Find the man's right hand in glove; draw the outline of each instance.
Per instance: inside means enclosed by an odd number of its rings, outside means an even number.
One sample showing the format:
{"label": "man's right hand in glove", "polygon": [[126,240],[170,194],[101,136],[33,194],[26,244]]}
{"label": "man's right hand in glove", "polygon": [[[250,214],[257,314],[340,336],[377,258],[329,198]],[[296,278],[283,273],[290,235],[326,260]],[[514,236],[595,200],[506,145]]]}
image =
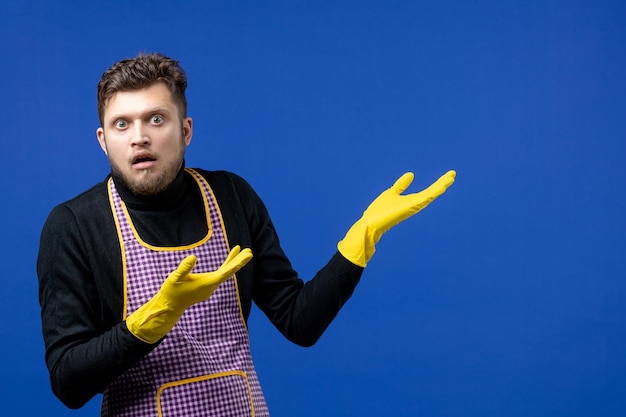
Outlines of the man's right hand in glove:
{"label": "man's right hand in glove", "polygon": [[252,252],[248,248],[241,250],[239,246],[235,246],[219,269],[213,272],[201,273],[191,273],[197,261],[194,255],[188,256],[180,263],[179,267],[170,274],[154,297],[126,318],[126,324],[130,332],[142,341],[152,344],[160,340],[171,330],[187,308],[210,297],[218,286],[229,279],[252,259]]}

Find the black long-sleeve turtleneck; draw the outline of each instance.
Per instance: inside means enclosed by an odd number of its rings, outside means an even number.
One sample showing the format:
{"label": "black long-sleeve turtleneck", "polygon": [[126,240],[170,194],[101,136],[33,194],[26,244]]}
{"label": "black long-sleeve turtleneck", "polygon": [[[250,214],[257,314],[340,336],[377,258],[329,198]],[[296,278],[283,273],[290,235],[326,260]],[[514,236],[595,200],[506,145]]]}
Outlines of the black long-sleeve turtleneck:
{"label": "black long-sleeve turtleneck", "polygon": [[[128,331],[123,320],[123,299],[121,253],[107,192],[107,179],[75,198],[58,206],[51,212],[42,232],[37,266],[43,331],[46,348],[46,361],[49,369],[53,391],[70,408],[79,408],[113,380],[155,347],[137,339]],[[198,169],[211,186],[221,212],[229,244],[252,248],[254,258],[237,275],[242,316],[247,320],[253,300],[270,320],[289,340],[306,347],[315,343],[350,296],[361,276],[362,268],[353,265],[338,253],[306,284],[298,277],[281,248],[277,235],[264,205],[251,187],[240,177],[224,171],[206,171]],[[164,192],[152,197],[135,196],[118,178],[115,184],[142,239],[153,246],[179,246],[193,243],[206,234],[206,219],[199,189],[191,176],[182,169],[172,184]]]}
{"label": "black long-sleeve turtleneck", "polygon": [[154,246],[170,247],[187,245],[197,242],[205,236],[208,230],[201,192],[194,179],[181,169],[172,183],[161,193],[151,196],[140,196],[133,193],[120,178],[113,176],[117,190],[128,209],[134,224],[143,240]]}

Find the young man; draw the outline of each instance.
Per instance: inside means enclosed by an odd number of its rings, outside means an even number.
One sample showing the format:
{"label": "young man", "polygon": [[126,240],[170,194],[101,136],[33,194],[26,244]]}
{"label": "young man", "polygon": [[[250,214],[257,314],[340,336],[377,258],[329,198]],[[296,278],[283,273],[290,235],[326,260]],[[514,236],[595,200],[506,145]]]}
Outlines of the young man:
{"label": "young man", "polygon": [[110,163],[112,172],[103,182],[53,210],[43,228],[37,265],[46,360],[54,393],[70,408],[79,408],[98,393],[103,393],[102,416],[167,416],[218,415],[222,416],[269,415],[252,362],[246,324],[253,300],[288,340],[307,347],[315,343],[353,292],[379,238],[386,230],[421,210],[453,183],[455,174],[451,170],[423,192],[401,196],[412,180],[412,173],[405,174],[371,204],[338,245],[338,251],[307,284],[300,279],[283,252],[266,208],[251,187],[241,178],[229,172],[185,168],[184,153],[192,138],[192,119],[187,116],[185,73],[178,62],[157,53],[120,61],[105,72],[98,86],[98,110],[101,124],[96,136]]}

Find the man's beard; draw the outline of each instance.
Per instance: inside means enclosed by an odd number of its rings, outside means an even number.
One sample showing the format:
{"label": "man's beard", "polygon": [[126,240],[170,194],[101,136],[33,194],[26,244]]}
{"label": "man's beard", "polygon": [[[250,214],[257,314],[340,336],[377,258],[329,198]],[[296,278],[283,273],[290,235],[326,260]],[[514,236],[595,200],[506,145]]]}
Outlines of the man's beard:
{"label": "man's beard", "polygon": [[178,157],[173,160],[161,170],[155,173],[150,168],[144,171],[139,178],[127,176],[109,159],[113,176],[120,179],[134,194],[144,196],[153,196],[163,191],[173,182],[182,166],[184,158],[185,150],[184,140],[181,136],[181,145]]}
{"label": "man's beard", "polygon": [[[157,173],[149,172],[142,174],[142,178],[130,178],[125,175],[113,164],[111,162],[111,170],[114,177],[119,178],[135,195],[150,196],[158,194],[163,191],[172,183],[176,176],[182,165],[182,159],[181,162],[176,165],[172,164],[162,171]],[[149,169],[145,171],[151,171]]]}

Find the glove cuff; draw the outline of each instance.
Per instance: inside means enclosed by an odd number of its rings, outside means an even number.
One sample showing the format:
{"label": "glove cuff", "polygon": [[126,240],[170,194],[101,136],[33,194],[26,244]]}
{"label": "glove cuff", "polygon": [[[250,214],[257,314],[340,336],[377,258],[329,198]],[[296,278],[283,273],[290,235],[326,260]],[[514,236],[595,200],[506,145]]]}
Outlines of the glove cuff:
{"label": "glove cuff", "polygon": [[154,297],[126,318],[126,325],[128,329],[134,336],[143,341],[150,344],[154,344],[163,338],[174,326],[184,312],[184,309],[180,310],[172,307],[166,303],[158,292]]}
{"label": "glove cuff", "polygon": [[349,230],[341,241],[338,241],[337,248],[341,255],[354,264],[361,267],[365,267],[375,252],[375,244],[377,239],[361,221],[357,221]]}

